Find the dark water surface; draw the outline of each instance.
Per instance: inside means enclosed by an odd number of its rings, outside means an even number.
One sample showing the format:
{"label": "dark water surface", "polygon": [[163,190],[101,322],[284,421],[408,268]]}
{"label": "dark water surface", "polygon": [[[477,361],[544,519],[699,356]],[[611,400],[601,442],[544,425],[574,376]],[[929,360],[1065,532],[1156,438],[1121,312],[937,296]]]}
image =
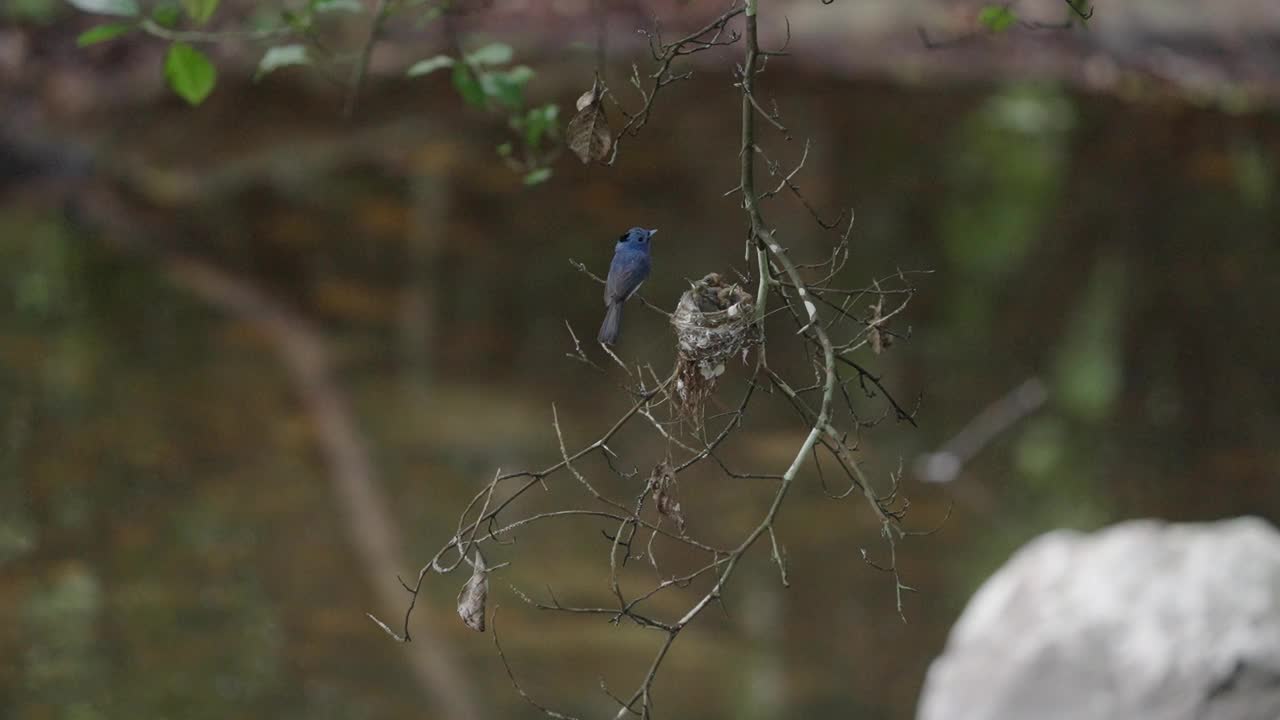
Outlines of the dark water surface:
{"label": "dark water surface", "polygon": [[[724,192],[736,184],[737,106],[724,79],[709,75],[672,90],[670,104],[612,168],[583,168],[566,154],[550,183],[527,189],[493,155],[503,129],[440,91],[424,102],[401,87],[374,94],[356,127],[341,126],[331,107],[279,84],[222,90],[196,112],[165,102],[49,134],[86,143],[100,160],[91,176],[58,184],[9,183],[0,200],[0,618],[0,716],[20,718],[393,718],[438,716],[411,651],[453,665],[484,717],[536,717],[513,691],[488,636],[464,630],[452,607],[463,577],[431,578],[413,622],[420,639],[409,648],[390,642],[364,615],[393,616],[374,580],[413,571],[450,536],[460,508],[497,470],[543,466],[559,457],[550,421],[554,401],[570,445],[590,442],[627,406],[615,383],[572,359],[565,321],[590,338],[600,318],[599,286],[568,264],[572,257],[603,273],[618,232],[634,224],[660,228],[647,297],[669,307],[687,279],[742,265],[742,214]],[[994,441],[947,486],[904,478],[913,527],[933,527],[955,506],[941,533],[900,545],[907,624],[897,617],[892,579],[862,563],[860,548],[883,555],[877,524],[860,502],[827,500],[807,467],[782,513],[791,589],[781,590],[763,548],[735,582],[724,604],[679,639],[657,687],[657,707],[671,718],[910,718],[927,666],[969,594],[1018,544],[1051,527],[1091,528],[1129,516],[1197,520],[1249,514],[1280,518],[1280,346],[1274,341],[1280,254],[1280,124],[1274,114],[1229,116],[1207,109],[1077,96],[1044,84],[942,90],[770,71],[766,76],[798,139],[768,147],[794,162],[807,135],[814,147],[799,180],[818,209],[856,208],[848,286],[908,269],[921,291],[894,328],[912,338],[866,361],[905,402],[922,395],[919,430],[889,419],[865,433],[860,454],[877,479],[942,445],[983,408],[1031,376],[1050,388],[1046,406]],[[598,683],[629,693],[659,640],[654,633],[593,618],[547,616],[522,604],[509,585],[543,598],[548,583],[565,602],[608,604],[608,542],[587,523],[527,534],[488,559],[513,562],[492,583],[505,650],[529,692],[564,709],[600,717],[610,707]],[[685,511],[696,531],[726,539],[756,518],[770,487],[701,470],[683,479]],[[762,473],[782,472],[805,432],[780,398],[766,398],[725,455]],[[663,317],[629,306],[621,354],[667,367],[672,342]],[[817,259],[829,240],[791,200],[767,209],[796,256]],[[661,445],[641,435],[618,440],[623,463],[646,470]],[[567,504],[563,485],[529,500],[529,510]],[[334,479],[339,470],[367,478],[364,491]],[[327,352],[331,373],[307,364]]]}

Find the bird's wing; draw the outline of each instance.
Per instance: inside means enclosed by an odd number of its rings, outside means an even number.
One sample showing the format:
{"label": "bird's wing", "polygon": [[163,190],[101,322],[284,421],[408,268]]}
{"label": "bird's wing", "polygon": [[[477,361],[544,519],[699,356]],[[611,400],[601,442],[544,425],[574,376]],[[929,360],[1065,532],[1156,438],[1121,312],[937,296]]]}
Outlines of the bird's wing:
{"label": "bird's wing", "polygon": [[604,293],[604,301],[606,305],[624,301],[648,278],[650,267],[649,258],[645,255],[638,253],[632,254],[616,254],[611,265]]}

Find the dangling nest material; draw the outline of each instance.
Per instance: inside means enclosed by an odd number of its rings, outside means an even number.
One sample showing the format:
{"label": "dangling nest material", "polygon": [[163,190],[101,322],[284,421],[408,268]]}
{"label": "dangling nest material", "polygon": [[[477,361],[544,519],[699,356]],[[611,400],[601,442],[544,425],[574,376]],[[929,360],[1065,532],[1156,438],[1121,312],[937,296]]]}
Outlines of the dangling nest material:
{"label": "dangling nest material", "polygon": [[683,294],[671,319],[677,337],[678,359],[677,364],[676,395],[680,402],[679,414],[701,426],[705,401],[713,392],[719,377],[725,372],[726,362],[739,355],[745,360],[749,348],[760,343],[760,331],[755,318],[754,298],[738,285],[725,282],[718,273],[711,273],[695,283]]}

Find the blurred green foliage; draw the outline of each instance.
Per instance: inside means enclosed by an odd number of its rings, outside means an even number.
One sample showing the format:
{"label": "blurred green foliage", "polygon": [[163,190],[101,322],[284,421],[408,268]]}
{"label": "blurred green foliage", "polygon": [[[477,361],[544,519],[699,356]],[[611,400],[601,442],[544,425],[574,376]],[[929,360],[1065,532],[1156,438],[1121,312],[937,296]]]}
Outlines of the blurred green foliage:
{"label": "blurred green foliage", "polygon": [[1276,181],[1276,158],[1255,140],[1243,136],[1232,144],[1230,154],[1233,169],[1237,185],[1241,196],[1248,205],[1255,209],[1264,209],[1269,203],[1273,202],[1277,192]]}
{"label": "blurred green foliage", "polygon": [[52,21],[63,7],[61,0],[10,0],[0,5],[0,17],[19,21],[43,23]]}
{"label": "blurred green foliage", "polygon": [[107,694],[109,678],[108,660],[98,641],[101,630],[100,619],[104,610],[104,595],[99,578],[81,563],[73,562],[56,569],[28,595],[21,617],[27,640],[26,652],[21,660],[27,701],[14,708],[19,718],[26,712],[42,706],[56,708],[55,716],[61,720],[92,720],[111,717],[110,709],[101,702]]}
{"label": "blurred green foliage", "polygon": [[[247,39],[270,42],[282,39],[292,41],[266,46],[253,77],[256,81],[282,68],[315,65],[345,68],[349,59],[339,59],[316,35],[325,15],[336,13],[360,13],[366,8],[353,0],[311,0],[300,6],[288,4],[260,6],[242,23],[244,27],[195,32],[181,25],[199,29],[213,18],[220,0],[165,0],[151,7],[149,14],[134,0],[65,0],[86,14],[125,18],[123,22],[101,24],[83,32],[76,41],[82,47],[107,42],[137,30],[169,42],[162,71],[171,90],[192,106],[201,105],[215,89],[219,73],[209,54],[192,44],[198,42],[216,43]],[[440,54],[410,65],[405,74],[416,78],[450,67],[453,88],[464,102],[475,108],[508,115],[508,125],[520,143],[521,153],[512,152],[512,144],[504,143],[499,155],[505,162],[523,175],[524,185],[537,185],[552,177],[551,162],[560,151],[560,134],[557,104],[530,106],[526,101],[526,88],[536,73],[526,65],[507,66],[515,59],[511,45],[494,41],[463,54],[459,59]],[[387,4],[379,17],[370,19],[372,34],[363,40],[370,51],[383,24],[391,14],[425,10],[417,17],[420,25],[440,18],[447,4],[417,1]],[[38,17],[49,7],[41,5],[21,10],[23,16]],[[358,65],[361,75],[368,69]]]}
{"label": "blurred green foliage", "polygon": [[525,98],[526,87],[535,74],[528,66],[520,65],[510,68],[499,67],[511,62],[514,55],[512,48],[504,43],[490,43],[466,54],[461,61],[442,54],[415,63],[405,73],[410,77],[422,77],[452,67],[451,80],[454,88],[465,102],[474,107],[508,114],[508,125],[520,143],[521,151],[518,155],[512,142],[501,143],[497,149],[498,155],[514,168],[523,173],[525,185],[536,185],[551,179],[553,172],[549,163],[558,152],[560,135],[558,106],[553,103],[528,108]]}
{"label": "blurred green foliage", "polygon": [[948,259],[956,271],[948,280],[952,286],[950,307],[957,327],[984,327],[1003,286],[1020,270],[1022,262],[1035,245],[1057,197],[1068,162],[1066,141],[1074,122],[1072,102],[1056,87],[1034,84],[1015,84],[991,96],[975,111],[961,119],[943,168],[950,188],[942,213],[941,230]]}
{"label": "blurred green foliage", "polygon": [[1120,329],[1124,324],[1122,300],[1125,296],[1126,282],[1124,266],[1119,260],[1105,259],[1096,267],[1083,295],[1069,318],[1066,333],[1057,352],[1052,393],[1056,402],[1066,411],[1085,421],[1099,421],[1109,416],[1122,384]]}
{"label": "blurred green foliage", "polygon": [[0,386],[0,392],[14,399],[8,411],[8,416],[0,429],[0,509],[0,568],[31,551],[37,544],[36,521],[31,514],[31,501],[28,495],[28,485],[22,462],[28,450],[32,432],[32,403],[25,399],[17,399],[17,394]]}
{"label": "blurred green foliage", "polygon": [[182,0],[182,5],[188,15],[196,25],[202,25],[206,23],[211,19],[219,4],[219,0]]}
{"label": "blurred green foliage", "polygon": [[1004,32],[1016,23],[1017,17],[1014,11],[1007,5],[988,5],[981,8],[978,15],[978,20],[989,30],[997,33]]}
{"label": "blurred green foliage", "polygon": [[1017,85],[992,97],[976,112],[962,121],[955,143],[955,152],[946,160],[953,191],[944,216],[944,230],[949,259],[965,272],[965,279],[981,282],[1008,276],[1032,247],[1062,179],[1066,151],[1065,138],[1072,124],[1072,104],[1057,90],[1046,86]]}

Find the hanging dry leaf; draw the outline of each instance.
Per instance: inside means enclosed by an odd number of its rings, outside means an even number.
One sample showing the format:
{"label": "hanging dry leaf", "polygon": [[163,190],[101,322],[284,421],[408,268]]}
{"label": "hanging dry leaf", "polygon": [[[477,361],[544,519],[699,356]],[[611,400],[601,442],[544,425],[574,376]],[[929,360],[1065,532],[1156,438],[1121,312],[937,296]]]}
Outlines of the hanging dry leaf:
{"label": "hanging dry leaf", "polygon": [[655,467],[649,480],[656,506],[660,514],[675,520],[681,533],[685,531],[685,522],[681,512],[681,507],[676,494],[677,488],[673,469],[669,461],[664,460]]}
{"label": "hanging dry leaf", "polygon": [[580,112],[584,110],[587,106],[594,104],[600,97],[598,91],[598,85],[593,84],[592,88],[582,94],[576,101],[576,110]]}
{"label": "hanging dry leaf", "polygon": [[576,105],[578,112],[568,124],[566,133],[568,146],[584,164],[605,159],[612,147],[613,140],[603,105],[603,96],[598,85],[594,86],[578,98]]}
{"label": "hanging dry leaf", "polygon": [[481,554],[477,550],[473,567],[473,574],[464,586],[458,597],[457,608],[459,615],[466,626],[481,633],[485,630],[485,613],[488,590],[488,581],[487,568]]}

